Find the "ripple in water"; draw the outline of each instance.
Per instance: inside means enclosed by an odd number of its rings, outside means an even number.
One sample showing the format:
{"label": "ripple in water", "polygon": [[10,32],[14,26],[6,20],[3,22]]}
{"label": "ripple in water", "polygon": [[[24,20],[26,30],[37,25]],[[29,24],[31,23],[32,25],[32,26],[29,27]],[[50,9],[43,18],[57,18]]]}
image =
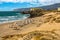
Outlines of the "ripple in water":
{"label": "ripple in water", "polygon": [[16,13],[10,13],[12,14],[6,13],[2,13],[4,14],[0,13],[0,23],[12,22],[18,20],[22,20],[27,18],[31,15],[27,14]]}

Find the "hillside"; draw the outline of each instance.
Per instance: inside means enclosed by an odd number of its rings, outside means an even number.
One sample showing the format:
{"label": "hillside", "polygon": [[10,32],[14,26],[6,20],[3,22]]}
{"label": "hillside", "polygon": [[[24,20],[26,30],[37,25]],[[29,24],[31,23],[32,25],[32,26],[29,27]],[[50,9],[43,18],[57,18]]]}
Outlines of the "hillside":
{"label": "hillside", "polygon": [[[36,7],[33,8],[41,8],[47,10],[56,10],[59,6],[60,8],[60,3],[56,3],[58,4],[46,5],[48,6]],[[32,8],[21,8],[17,9],[14,9],[14,11],[20,11],[20,12],[24,11],[28,11]]]}
{"label": "hillside", "polygon": [[55,4],[46,6],[38,7],[41,8],[48,10],[55,10],[60,7],[60,3]]}

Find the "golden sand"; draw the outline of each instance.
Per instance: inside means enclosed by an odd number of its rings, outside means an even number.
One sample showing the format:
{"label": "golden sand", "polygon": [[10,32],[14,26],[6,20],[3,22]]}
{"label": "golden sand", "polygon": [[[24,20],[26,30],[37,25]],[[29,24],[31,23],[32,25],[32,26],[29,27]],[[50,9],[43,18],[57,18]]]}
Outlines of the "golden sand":
{"label": "golden sand", "polygon": [[18,21],[11,23],[1,24],[0,27],[0,40],[60,40],[60,13],[59,15],[60,12],[49,12],[49,13],[39,17],[31,18],[26,19],[22,21]]}

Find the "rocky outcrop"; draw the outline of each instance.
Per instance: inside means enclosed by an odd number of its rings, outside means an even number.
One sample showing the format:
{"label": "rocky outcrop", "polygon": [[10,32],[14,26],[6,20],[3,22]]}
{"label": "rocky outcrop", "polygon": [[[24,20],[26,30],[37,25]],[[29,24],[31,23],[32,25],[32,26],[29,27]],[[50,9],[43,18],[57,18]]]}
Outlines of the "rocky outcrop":
{"label": "rocky outcrop", "polygon": [[23,11],[22,14],[30,14],[31,19],[32,17],[36,17],[44,15],[44,11],[45,12],[47,11],[40,8],[32,8],[28,11]]}

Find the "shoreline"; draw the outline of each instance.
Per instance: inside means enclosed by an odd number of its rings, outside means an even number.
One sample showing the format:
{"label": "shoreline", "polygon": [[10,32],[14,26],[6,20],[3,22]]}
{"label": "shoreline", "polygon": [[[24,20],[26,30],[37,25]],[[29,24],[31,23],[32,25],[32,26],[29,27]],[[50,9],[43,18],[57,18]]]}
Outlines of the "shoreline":
{"label": "shoreline", "polygon": [[16,22],[25,20],[25,19],[30,19],[28,18],[18,20],[8,21],[0,23],[0,25],[5,24],[12,23]]}
{"label": "shoreline", "polygon": [[1,22],[0,21],[0,25],[3,24],[11,23],[24,20],[27,19],[29,19],[29,17],[24,17],[24,18],[16,20],[9,21]]}
{"label": "shoreline", "polygon": [[[21,37],[19,37],[20,34],[24,35],[24,36],[22,36],[22,39],[24,39],[25,37],[27,37],[27,40],[30,35],[30,39],[31,37],[34,38],[34,36],[33,35],[37,36],[35,33],[36,31],[44,31],[43,33],[40,32],[37,32],[37,34],[40,33],[39,35],[41,36],[40,34],[42,34],[43,35],[44,34],[44,36],[40,38],[46,38],[46,37],[49,37],[50,40],[50,37],[52,38],[52,40],[56,40],[53,37],[57,38],[57,40],[59,39],[60,40],[60,12],[47,12],[47,13],[43,12],[45,14],[41,16],[35,17],[36,15],[33,18],[27,18],[23,20],[16,20],[12,22],[7,22],[7,23],[0,24],[0,36],[1,38],[4,37],[4,40],[8,39],[8,40],[11,40],[11,39],[14,40],[14,39],[19,39],[20,40],[19,38]],[[59,35],[58,38],[55,36],[56,34]],[[48,35],[47,34],[51,34],[52,36]],[[46,34],[46,32],[48,33]],[[52,35],[51,33],[53,33]],[[11,35],[13,35],[12,37]],[[58,30],[56,31],[56,30]],[[45,31],[47,31],[45,32]],[[32,34],[31,33],[32,32]],[[50,33],[50,32],[52,32]],[[18,35],[16,36],[16,35]],[[10,37],[11,36],[11,38]],[[52,37],[52,36],[54,36]],[[38,13],[37,13],[38,14]],[[34,31],[35,31],[35,32]],[[48,31],[49,31],[49,32]],[[34,34],[33,33],[34,33]],[[19,35],[18,34],[19,34]],[[24,35],[25,34],[25,35]],[[30,34],[31,34],[31,35]],[[32,35],[33,34],[33,35]],[[28,37],[27,36],[28,36]],[[19,37],[19,38],[18,37]]]}

